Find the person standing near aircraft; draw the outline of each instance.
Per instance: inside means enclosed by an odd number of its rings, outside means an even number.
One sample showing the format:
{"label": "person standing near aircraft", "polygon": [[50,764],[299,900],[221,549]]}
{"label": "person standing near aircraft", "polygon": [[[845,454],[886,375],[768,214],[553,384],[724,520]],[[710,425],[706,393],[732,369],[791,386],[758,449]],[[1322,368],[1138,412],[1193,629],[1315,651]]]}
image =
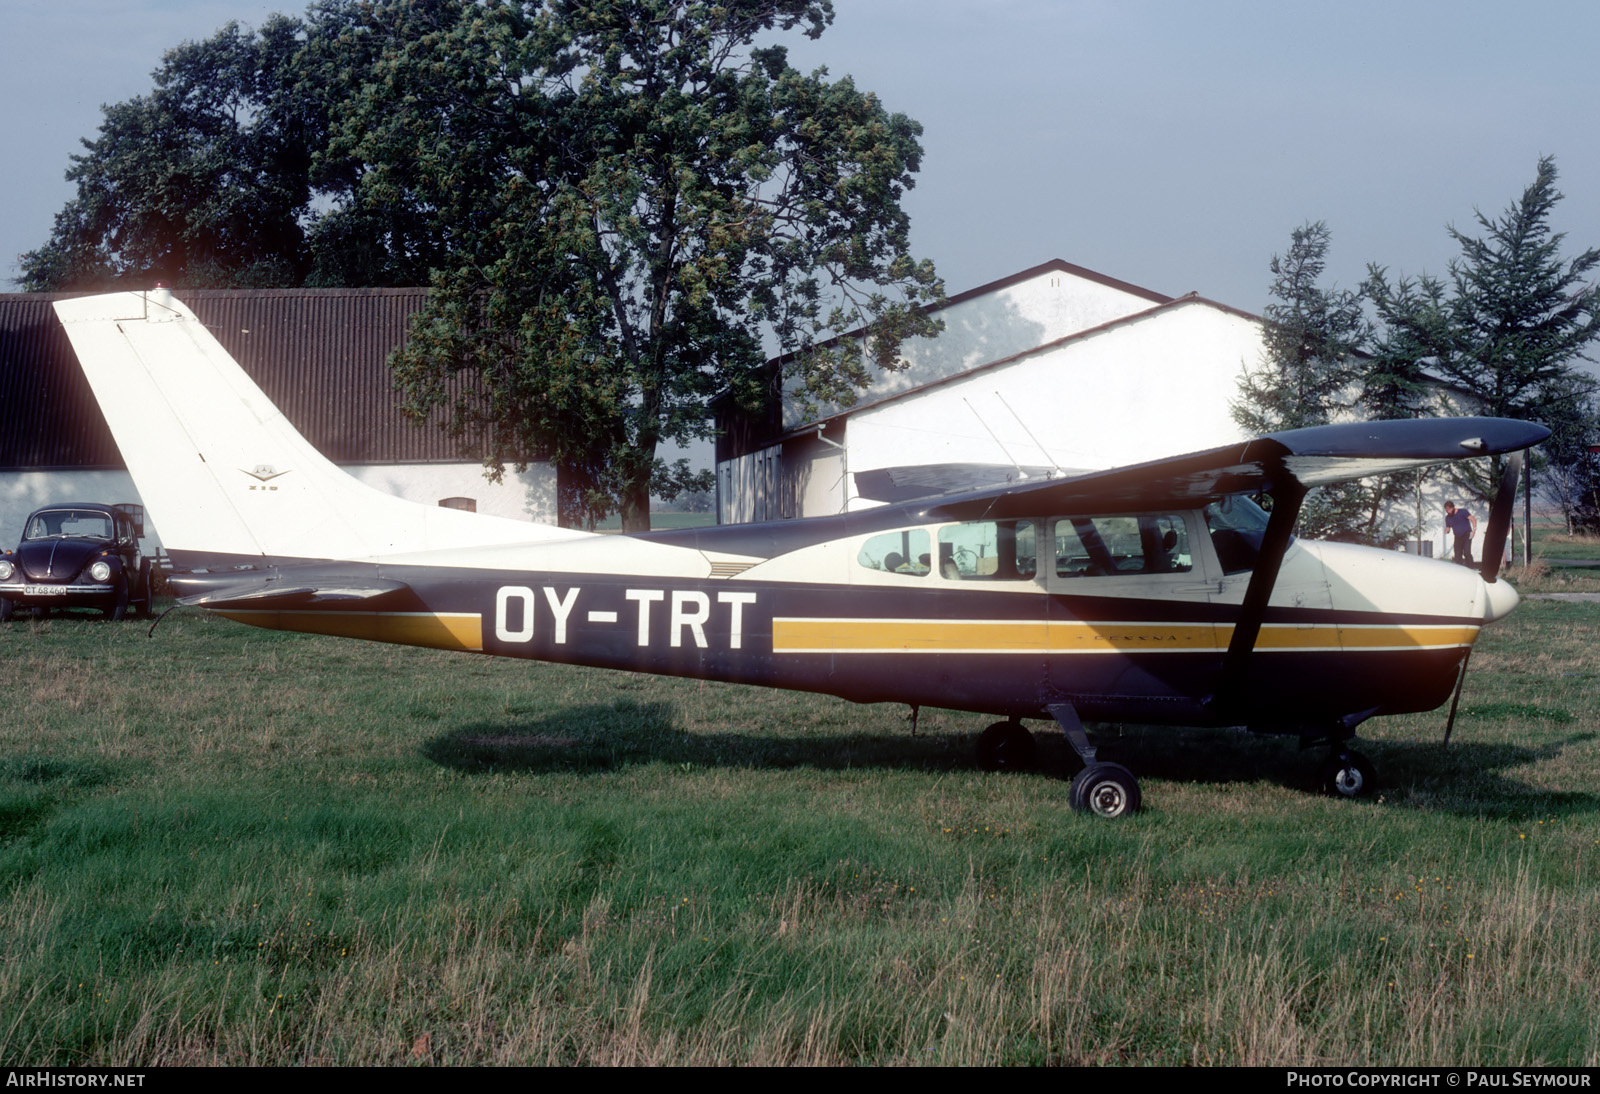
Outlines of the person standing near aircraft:
{"label": "person standing near aircraft", "polygon": [[1445,526],[1447,534],[1453,535],[1453,561],[1469,567],[1474,565],[1471,548],[1476,531],[1476,520],[1466,509],[1457,507],[1453,501],[1446,501],[1444,506],[1445,512]]}

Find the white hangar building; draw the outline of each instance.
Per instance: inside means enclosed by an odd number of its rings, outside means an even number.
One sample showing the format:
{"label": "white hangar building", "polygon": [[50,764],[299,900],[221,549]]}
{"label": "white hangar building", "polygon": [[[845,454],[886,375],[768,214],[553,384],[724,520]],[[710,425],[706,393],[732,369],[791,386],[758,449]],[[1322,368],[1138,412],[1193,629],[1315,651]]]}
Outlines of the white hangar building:
{"label": "white hangar building", "polygon": [[1057,259],[950,298],[936,314],[946,325],[940,337],[906,344],[904,369],[880,375],[853,406],[806,417],[789,398],[765,421],[756,421],[727,406],[718,407],[718,521],[736,523],[838,513],[879,504],[861,495],[874,470],[914,465],[979,464],[1084,471],[1146,461],[1245,439],[1229,413],[1242,367],[1258,365],[1263,348],[1261,318],[1192,294],[1174,299]]}

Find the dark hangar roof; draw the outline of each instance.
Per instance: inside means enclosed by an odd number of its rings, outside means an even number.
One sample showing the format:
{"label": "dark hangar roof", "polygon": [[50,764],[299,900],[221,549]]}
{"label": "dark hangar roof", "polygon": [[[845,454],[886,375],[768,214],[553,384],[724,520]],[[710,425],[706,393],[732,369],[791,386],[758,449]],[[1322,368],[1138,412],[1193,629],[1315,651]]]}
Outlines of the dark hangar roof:
{"label": "dark hangar roof", "polygon": [[[386,358],[405,341],[408,322],[426,300],[424,288],[394,289],[180,290],[175,292],[309,441],[332,460],[345,463],[440,461],[476,458],[437,427],[418,428],[400,415]],[[51,304],[69,294],[0,294],[0,470],[122,468],[122,461]]]}

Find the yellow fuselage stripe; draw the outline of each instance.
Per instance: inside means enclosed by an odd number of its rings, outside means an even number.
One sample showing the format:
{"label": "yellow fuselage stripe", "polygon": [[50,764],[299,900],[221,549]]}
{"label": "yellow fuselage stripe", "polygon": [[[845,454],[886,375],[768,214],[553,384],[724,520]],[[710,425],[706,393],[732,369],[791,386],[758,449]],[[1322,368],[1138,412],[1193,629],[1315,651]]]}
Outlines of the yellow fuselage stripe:
{"label": "yellow fuselage stripe", "polygon": [[440,649],[481,652],[483,648],[482,615],[473,613],[386,612],[299,610],[249,610],[225,609],[214,613],[236,621],[269,629],[288,630]]}
{"label": "yellow fuselage stripe", "polygon": [[[1232,624],[1137,622],[1082,622],[779,618],[773,620],[773,650],[780,653],[837,652],[976,653],[1104,653],[1159,652],[1204,653],[1226,650],[1234,629]],[[1264,624],[1256,643],[1256,649],[1304,651],[1448,649],[1472,644],[1479,628],[1471,625],[1322,625]]]}

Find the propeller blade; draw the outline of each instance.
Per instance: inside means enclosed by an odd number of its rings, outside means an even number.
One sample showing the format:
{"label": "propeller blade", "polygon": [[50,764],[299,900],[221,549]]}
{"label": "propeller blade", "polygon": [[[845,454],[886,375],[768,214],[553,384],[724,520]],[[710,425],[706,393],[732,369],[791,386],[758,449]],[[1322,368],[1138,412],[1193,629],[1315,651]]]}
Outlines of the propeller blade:
{"label": "propeller blade", "polygon": [[1492,504],[1486,531],[1480,573],[1487,583],[1495,583],[1502,562],[1523,465],[1522,452],[1515,452],[1509,457],[1503,470],[1498,490]]}

